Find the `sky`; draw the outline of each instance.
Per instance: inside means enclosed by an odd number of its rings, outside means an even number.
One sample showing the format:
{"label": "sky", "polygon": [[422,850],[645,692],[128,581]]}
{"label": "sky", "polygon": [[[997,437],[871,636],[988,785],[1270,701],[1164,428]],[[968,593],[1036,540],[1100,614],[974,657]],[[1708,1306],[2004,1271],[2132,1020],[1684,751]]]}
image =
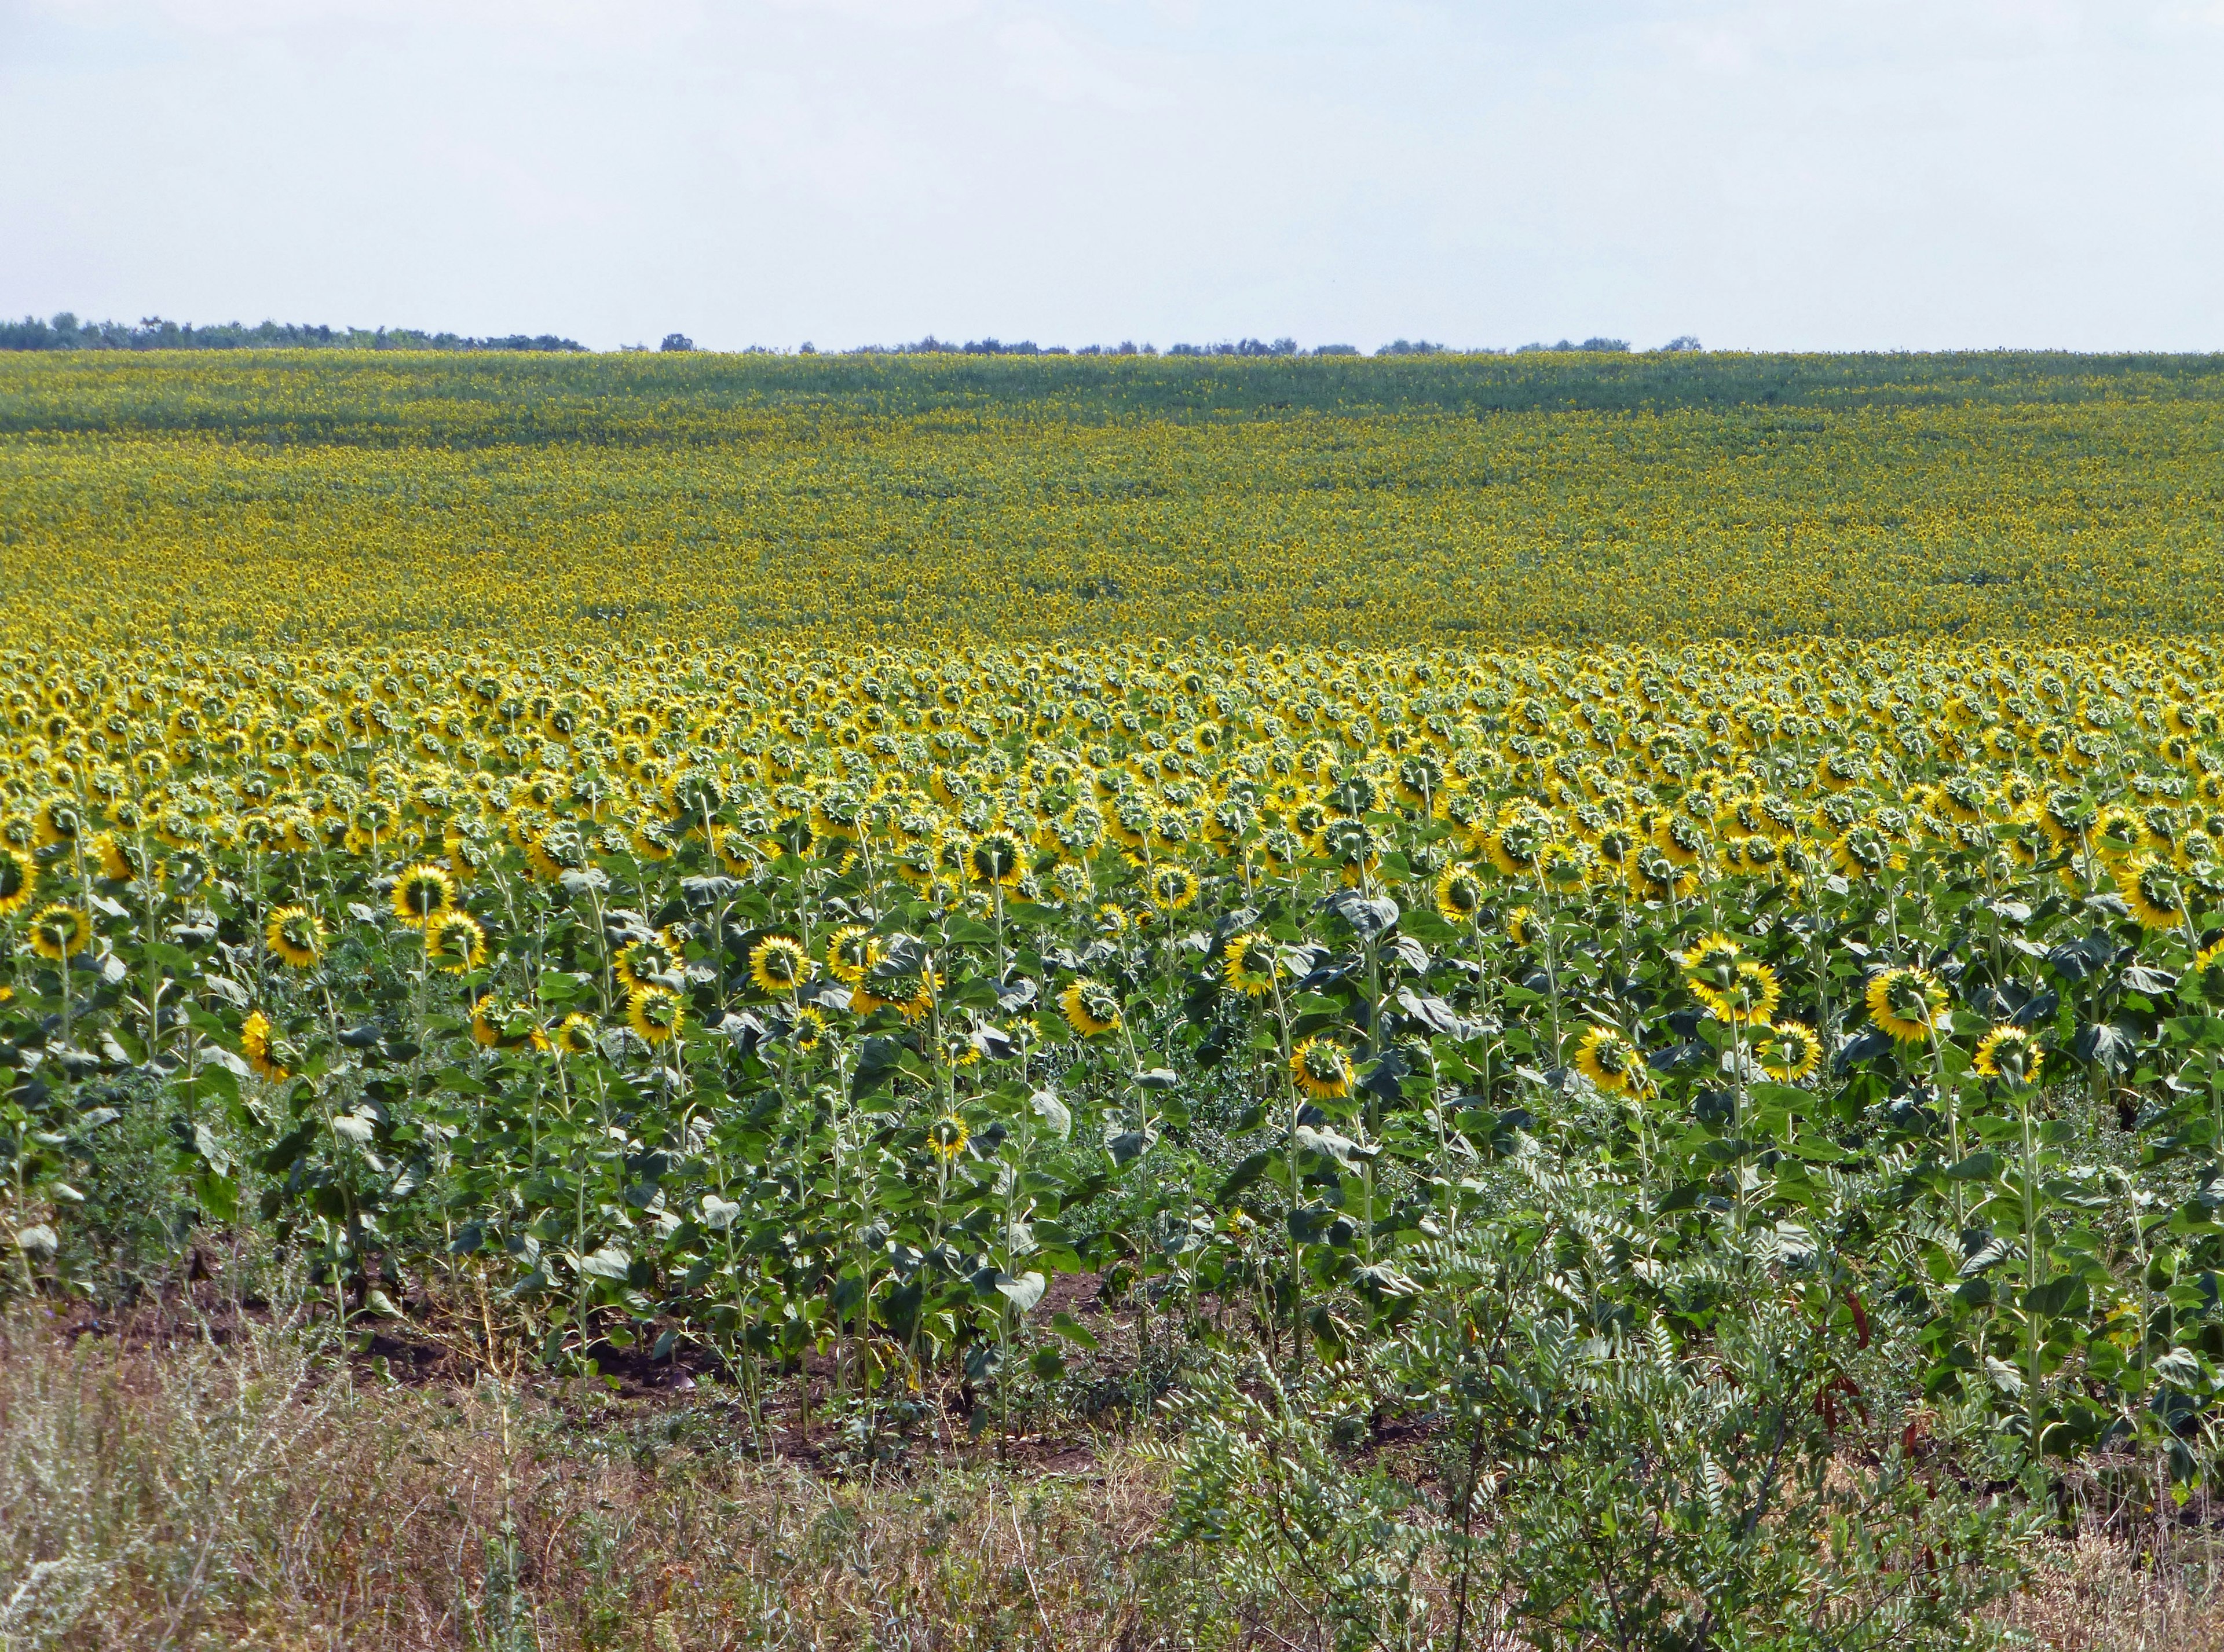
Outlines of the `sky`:
{"label": "sky", "polygon": [[1273,338],[1372,347],[1400,336],[1482,348],[1608,335],[1647,348],[1683,334],[1734,349],[2224,349],[2224,0],[0,0],[0,314],[404,325],[471,333],[556,332],[605,350],[683,331],[702,347],[845,348],[935,336],[1078,344]]}

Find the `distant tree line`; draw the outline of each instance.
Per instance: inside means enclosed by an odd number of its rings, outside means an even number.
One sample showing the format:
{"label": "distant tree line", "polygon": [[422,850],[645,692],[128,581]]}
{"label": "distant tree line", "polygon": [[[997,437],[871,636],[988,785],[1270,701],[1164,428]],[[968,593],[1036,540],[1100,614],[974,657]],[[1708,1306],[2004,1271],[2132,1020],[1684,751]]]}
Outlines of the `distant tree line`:
{"label": "distant tree line", "polygon": [[[917,342],[893,346],[865,346],[850,354],[899,354],[939,353],[994,356],[1156,356],[1161,353],[1153,345],[1124,341],[1115,346],[1090,345],[1076,348],[1038,344],[1032,341],[1003,342],[993,337],[957,344],[929,335]],[[1172,357],[1229,357],[1357,356],[1364,352],[1348,344],[1325,344],[1306,350],[1287,337],[1268,342],[1248,337],[1238,341],[1202,344],[1175,343],[1162,353]],[[1378,347],[1372,354],[1381,356],[1586,351],[1628,352],[1631,346],[1623,339],[1592,336],[1577,344],[1564,338],[1556,344],[1531,343],[1513,352],[1489,347],[1462,347],[1400,337]],[[1702,348],[1696,337],[1684,334],[1659,348],[1664,352],[1696,351]],[[801,353],[816,353],[806,344]]]}
{"label": "distant tree line", "polygon": [[0,321],[0,350],[148,350],[275,348],[439,350],[584,351],[578,341],[547,334],[479,337],[402,328],[370,330],[265,321],[252,326],[237,322],[197,326],[150,316],[134,325],[113,321],[87,322],[66,311],[47,320],[28,316],[19,322]]}
{"label": "distant tree line", "polygon": [[[86,322],[65,311],[47,320],[28,316],[20,322],[0,321],[0,350],[312,349],[584,352],[586,346],[551,334],[481,337],[404,328],[371,330],[266,322],[250,326],[237,322],[198,326],[151,316],[134,325],[113,321]],[[1028,356],[1158,356],[1162,353],[1149,342],[1075,347],[987,337],[958,343],[928,335],[915,342],[831,353],[867,356],[927,354]],[[1265,341],[1254,337],[1207,344],[1175,343],[1162,352],[1166,356],[1253,358],[1358,356],[1364,352],[1349,344],[1324,344],[1307,350],[1288,337]],[[1530,343],[1512,352],[1399,337],[1374,350],[1376,357],[1549,352],[1628,352],[1630,345],[1620,338],[1593,337],[1580,342]],[[673,331],[655,348],[667,352],[694,350],[692,338]],[[1685,334],[1659,348],[1661,352],[1697,351],[1699,339]],[[807,342],[796,353],[820,354]],[[754,345],[742,354],[774,353]],[[622,347],[629,352],[649,348],[638,344]]]}

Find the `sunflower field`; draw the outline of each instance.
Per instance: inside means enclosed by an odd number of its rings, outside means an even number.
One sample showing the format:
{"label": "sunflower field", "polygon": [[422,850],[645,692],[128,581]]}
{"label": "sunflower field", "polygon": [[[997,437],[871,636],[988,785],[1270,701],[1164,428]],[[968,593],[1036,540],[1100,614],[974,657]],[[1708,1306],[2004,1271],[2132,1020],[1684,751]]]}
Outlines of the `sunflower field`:
{"label": "sunflower field", "polygon": [[[753,1408],[801,1371],[801,1404],[872,1438],[955,1384],[975,1432],[1010,1432],[1108,1364],[1108,1322],[1068,1311],[1077,1277],[1128,1315],[1121,1378],[1187,1418],[1178,1531],[1223,1547],[1273,1489],[1259,1543],[1344,1531],[1331,1604],[1385,1644],[1435,1575],[1467,1579],[1483,1534],[1520,1563],[1496,1609],[1607,1638],[1706,1611],[1951,1638],[2008,1541],[1940,1483],[2134,1485],[2161,1519],[2215,1485],[2224,1428],[2224,733],[2216,643],[1922,637],[1488,646],[1393,639],[1439,623],[1433,563],[1408,557],[1366,591],[1363,644],[1228,634],[1179,641],[1059,637],[1071,593],[1030,610],[1009,564],[1078,554],[1041,501],[1042,539],[923,576],[952,600],[976,577],[984,636],[867,640],[914,527],[966,537],[970,509],[923,504],[877,548],[796,547],[767,577],[798,605],[856,576],[865,637],[739,636],[704,590],[668,634],[571,609],[579,587],[658,604],[739,554],[730,544],[625,577],[626,487],[662,489],[659,533],[684,519],[703,452],[619,458],[609,524],[529,566],[521,547],[586,485],[576,467],[471,449],[223,444],[193,430],[193,366],[90,373],[80,431],[11,438],[0,917],[11,938],[0,1006],[7,1291],[98,1293],[105,1258],[78,1220],[112,1134],[151,1114],[193,1193],[174,1236],[253,1230],[293,1258],[343,1326],[468,1312],[548,1369],[591,1373],[621,1351],[701,1362]],[[2189,595],[2038,546],[2091,508],[2059,474],[1988,496],[2000,534],[1894,553],[1937,570],[2023,553],[2082,589],[2033,617],[2070,634],[2134,586],[2157,613]],[[1224,625],[1318,578],[1344,589],[1374,534],[1429,536],[1357,478],[1434,462],[1359,445],[1317,508],[1352,516],[1292,561],[1230,551]],[[1426,1523],[1343,1493],[1311,1435],[1261,1459],[1262,1437],[1418,1417],[1451,1442]],[[1688,545],[1682,564],[1591,590],[1603,630],[1632,628],[1689,578],[1774,635],[1823,611],[1750,544],[1715,562]],[[2210,405],[2094,399],[2031,419],[2160,420],[2155,467],[2118,482],[2123,534],[2167,501],[2184,520],[2143,557],[2212,554],[2215,481],[2164,473]],[[799,488],[831,514],[869,508],[785,406],[726,442],[767,444],[766,541],[796,531]],[[1342,443],[1325,416],[1105,439],[1163,443],[1165,485],[1259,445]],[[1602,1604],[1567,1558],[1640,1542],[1631,1500],[1692,1541],[1646,1550],[1652,1593]],[[989,423],[1018,469],[1095,464],[1085,442]],[[1662,435],[1614,413],[1595,432],[1503,436],[1624,453]],[[124,394],[166,395],[172,434],[104,426]],[[1592,545],[1491,601],[1603,577]],[[1286,515],[1201,526],[1253,546],[1310,531]],[[1867,609],[1879,624],[1934,600],[1886,579]],[[133,610],[175,613],[175,638],[111,639]],[[1998,483],[1994,472],[1920,501],[1943,520]],[[1880,491],[1930,489],[1883,444]],[[486,530],[490,572],[451,575]]]}

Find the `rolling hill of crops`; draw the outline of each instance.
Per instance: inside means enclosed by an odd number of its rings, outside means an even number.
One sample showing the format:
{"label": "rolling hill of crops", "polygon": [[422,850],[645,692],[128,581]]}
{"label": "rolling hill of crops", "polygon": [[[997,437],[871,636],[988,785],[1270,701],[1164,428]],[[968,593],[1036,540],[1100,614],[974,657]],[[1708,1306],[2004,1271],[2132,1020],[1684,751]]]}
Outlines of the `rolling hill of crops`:
{"label": "rolling hill of crops", "polygon": [[149,358],[0,363],[7,606],[0,851],[8,1289],[98,1297],[118,1277],[112,1141],[148,1142],[180,1188],[162,1243],[254,1234],[338,1325],[451,1325],[554,1372],[648,1355],[732,1384],[758,1441],[818,1424],[862,1460],[953,1410],[984,1441],[1105,1400],[1162,1411],[1179,1470],[1168,1537],[1224,1562],[1229,1600],[1294,1589],[1351,1645],[1464,1635],[1470,1598],[1555,1644],[1700,1644],[1725,1621],[1781,1644],[1961,1644],[2042,1523],[2101,1494],[2160,1523],[2208,1507],[2224,1434],[2224,697],[2217,687],[2215,363],[1994,356],[1344,362]]}
{"label": "rolling hill of crops", "polygon": [[993,640],[1204,634],[1311,644],[1721,637],[2182,631],[2210,624],[2218,566],[2221,362],[2217,358],[1584,356],[1296,359],[639,356],[571,359],[300,352],[204,356],[94,354],[0,360],[0,543],[15,588],[8,624],[55,640],[306,641],[491,629],[543,640],[575,634],[717,639],[769,628],[892,641],[937,627]]}

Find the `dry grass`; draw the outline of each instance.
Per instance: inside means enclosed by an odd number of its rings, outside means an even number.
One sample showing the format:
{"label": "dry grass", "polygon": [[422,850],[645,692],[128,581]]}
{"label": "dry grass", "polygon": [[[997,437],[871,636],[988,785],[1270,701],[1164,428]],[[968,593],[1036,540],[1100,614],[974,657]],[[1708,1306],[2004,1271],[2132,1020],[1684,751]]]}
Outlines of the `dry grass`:
{"label": "dry grass", "polygon": [[69,1347],[22,1316],[8,1325],[0,1362],[0,1649],[147,1647],[652,1649],[1065,1647],[1189,1643],[1166,1567],[1150,1544],[1162,1501],[1146,1472],[1114,1453],[1077,1475],[1013,1474],[945,1460],[897,1479],[839,1484],[736,1453],[747,1428],[723,1403],[686,1409],[578,1403],[581,1396],[519,1395],[496,1384],[415,1389],[350,1379],[313,1337],[246,1325],[226,1346],[181,1338],[157,1346],[122,1346],[89,1337]]}
{"label": "dry grass", "polygon": [[[1183,1560],[1153,1542],[1165,1498],[1153,1471],[1116,1441],[1067,1455],[1073,1474],[936,1458],[900,1477],[837,1481],[745,1455],[746,1425],[726,1402],[618,1403],[578,1389],[388,1385],[313,1334],[243,1323],[214,1335],[63,1339],[51,1322],[19,1313],[0,1333],[0,1652],[36,1648],[622,1648],[671,1652],[728,1648],[1143,1648],[1305,1644],[1255,1625],[1240,1630],[1216,1615]],[[2224,1605],[2211,1555],[2184,1548],[2139,1567],[2122,1543],[2095,1535],[2059,1548],[2006,1619],[2025,1643],[2074,1652],[2224,1652]]]}

